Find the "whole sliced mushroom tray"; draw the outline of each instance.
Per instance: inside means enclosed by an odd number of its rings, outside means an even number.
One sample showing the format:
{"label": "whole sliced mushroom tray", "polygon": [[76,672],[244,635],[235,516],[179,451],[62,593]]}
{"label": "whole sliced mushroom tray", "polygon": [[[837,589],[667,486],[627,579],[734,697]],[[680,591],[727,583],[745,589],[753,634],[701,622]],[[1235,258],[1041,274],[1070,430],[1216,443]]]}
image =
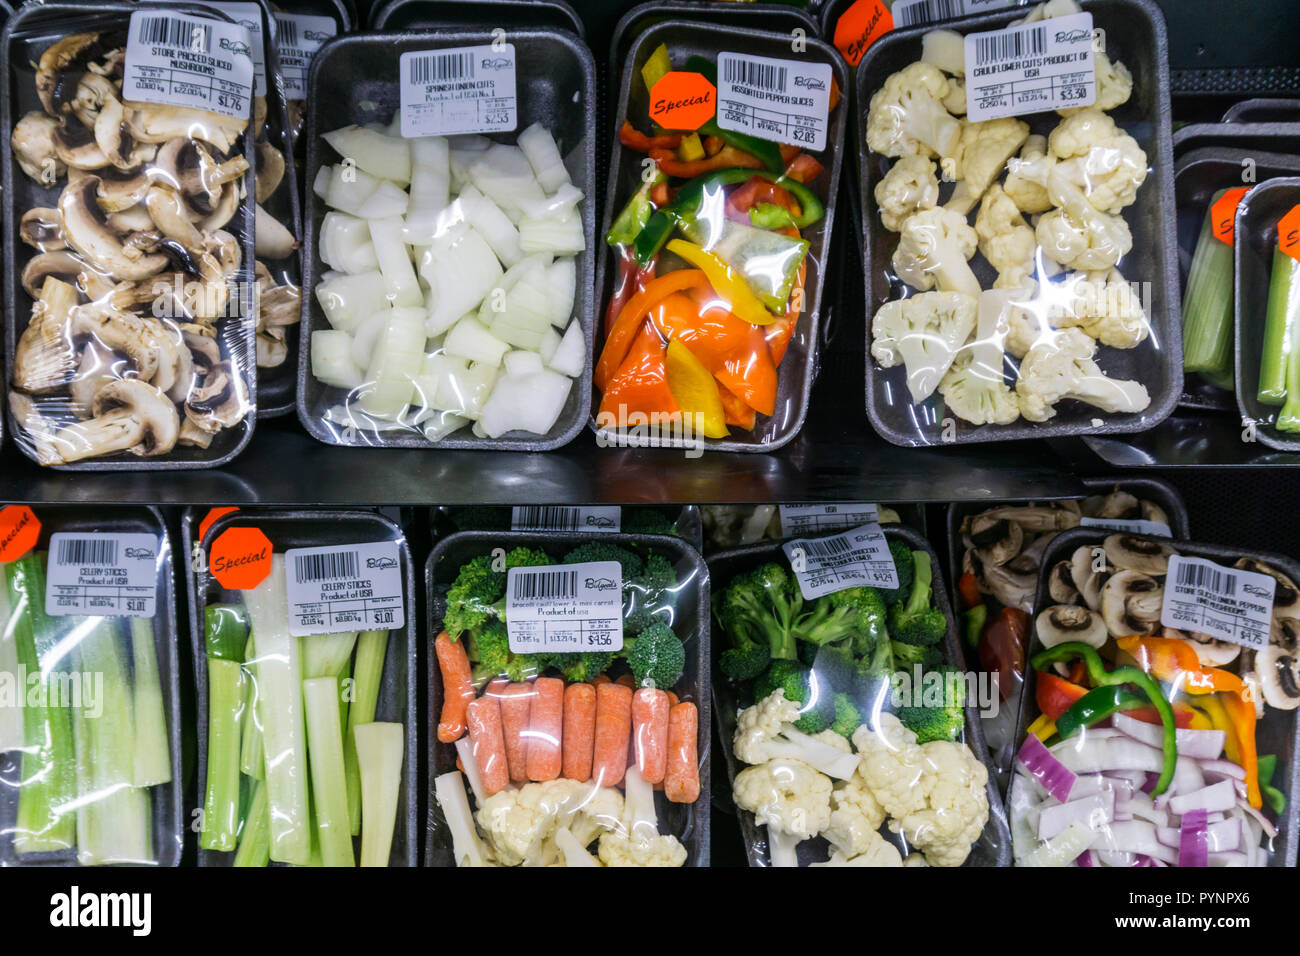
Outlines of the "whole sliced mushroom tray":
{"label": "whole sliced mushroom tray", "polygon": [[[1017,757],[1008,802],[1016,865],[1141,866],[1295,866],[1295,815],[1285,813],[1296,797],[1295,749],[1300,687],[1300,568],[1291,559],[1097,528],[1079,528],[1054,537],[1044,554],[1016,733]],[[1214,630],[1210,617],[1185,605],[1196,594],[1201,607],[1258,606],[1253,619],[1219,611],[1235,624],[1231,639],[1192,630],[1194,625]],[[1181,629],[1169,626],[1169,620],[1195,621]],[[1070,567],[1068,584],[1057,568]]]}
{"label": "whole sliced mushroom tray", "polygon": [[95,13],[79,31],[75,17],[51,19],[52,6],[25,10],[11,25],[5,56],[13,92],[6,106],[11,132],[5,147],[8,290],[7,357],[10,420],[24,453],[44,465],[85,467],[95,459],[114,458],[111,467],[203,466],[226,461],[249,439],[256,394],[251,379],[253,322],[247,318],[253,285],[251,252],[253,168],[249,158],[248,119],[235,119],[202,110],[124,101],[122,91],[128,11]]}

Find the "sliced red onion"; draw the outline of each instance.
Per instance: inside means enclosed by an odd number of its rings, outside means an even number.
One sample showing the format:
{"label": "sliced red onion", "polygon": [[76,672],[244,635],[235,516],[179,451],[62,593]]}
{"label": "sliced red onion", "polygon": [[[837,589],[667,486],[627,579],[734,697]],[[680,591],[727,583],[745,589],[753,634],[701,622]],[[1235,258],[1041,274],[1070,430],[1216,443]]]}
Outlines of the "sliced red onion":
{"label": "sliced red onion", "polygon": [[1154,772],[1147,772],[1145,781],[1141,787],[1142,792],[1149,794],[1153,792],[1159,780],[1159,774]]}
{"label": "sliced red onion", "polygon": [[[1222,730],[1200,730],[1179,728],[1176,732],[1179,756],[1197,759],[1216,759],[1222,754],[1226,741],[1226,732]],[[1143,722],[1127,714],[1121,712],[1114,715],[1113,722],[1115,728],[1141,742],[1154,747],[1162,747],[1164,730],[1162,725]]]}
{"label": "sliced red onion", "polygon": [[1209,853],[1206,865],[1217,867],[1242,867],[1250,865],[1250,858],[1244,851],[1231,851],[1223,853]]}
{"label": "sliced red onion", "polygon": [[1259,809],[1253,807],[1244,799],[1239,799],[1236,805],[1240,808],[1259,824],[1264,834],[1271,839],[1276,837],[1278,832],[1276,828],[1263,814]]}
{"label": "sliced red onion", "polygon": [[1180,828],[1180,839],[1178,853],[1178,867],[1204,867],[1208,865],[1208,846],[1206,822],[1206,811],[1202,809],[1191,809],[1183,815]]}
{"label": "sliced red onion", "polygon": [[[1207,850],[1211,852],[1225,852],[1240,849],[1242,826],[1237,820],[1229,820],[1212,823],[1206,820],[1204,828]],[[1184,829],[1171,827],[1157,827],[1157,837],[1162,844],[1177,849],[1182,845]],[[1183,818],[1184,823],[1191,818],[1190,814]],[[1202,811],[1193,811],[1193,813],[1202,813]]]}
{"label": "sliced red onion", "polygon": [[1177,853],[1170,848],[1162,845],[1157,838],[1154,825],[1143,820],[1121,823],[1117,822],[1100,832],[1093,849],[1141,854],[1173,864],[1177,863]]}
{"label": "sliced red onion", "polygon": [[1099,864],[1106,867],[1123,868],[1134,866],[1137,855],[1132,853],[1124,852],[1118,852],[1102,851],[1097,854]]}
{"label": "sliced red onion", "polygon": [[1047,793],[1064,803],[1068,801],[1077,777],[1063,762],[1053,755],[1036,735],[1030,734],[1024,740],[1017,756],[1018,761],[1032,778],[1037,780]]}
{"label": "sliced red onion", "polygon": [[1065,830],[1072,823],[1078,823],[1095,831],[1115,820],[1115,795],[1112,790],[1101,793],[1049,807],[1041,808],[1037,828],[1037,835],[1040,840],[1048,840]]}
{"label": "sliced red onion", "polygon": [[1053,747],[1051,752],[1069,769],[1077,774],[1138,770],[1159,773],[1163,767],[1164,759],[1161,751],[1141,743],[1126,735],[1115,732],[1113,736],[1101,737],[1090,735],[1082,739],[1071,738]]}
{"label": "sliced red onion", "polygon": [[1086,867],[1090,868],[1094,866],[1092,851],[1088,850],[1080,855],[1076,862],[1081,867]]}
{"label": "sliced red onion", "polygon": [[1245,769],[1230,760],[1205,760],[1200,762],[1200,770],[1204,776],[1215,778],[1230,778],[1245,781]]}
{"label": "sliced red onion", "polygon": [[1146,772],[1138,770],[1130,771],[1110,771],[1105,774],[1106,778],[1129,789],[1136,790],[1141,788],[1146,778]]}
{"label": "sliced red onion", "polygon": [[1236,803],[1237,796],[1232,781],[1224,780],[1195,791],[1182,793],[1169,799],[1169,808],[1174,814],[1185,815],[1194,810],[1200,810],[1206,813],[1214,811],[1225,811],[1232,808]]}
{"label": "sliced red onion", "polygon": [[1140,854],[1136,856],[1136,860],[1133,866],[1140,867],[1152,867],[1163,866],[1164,864],[1148,856]]}

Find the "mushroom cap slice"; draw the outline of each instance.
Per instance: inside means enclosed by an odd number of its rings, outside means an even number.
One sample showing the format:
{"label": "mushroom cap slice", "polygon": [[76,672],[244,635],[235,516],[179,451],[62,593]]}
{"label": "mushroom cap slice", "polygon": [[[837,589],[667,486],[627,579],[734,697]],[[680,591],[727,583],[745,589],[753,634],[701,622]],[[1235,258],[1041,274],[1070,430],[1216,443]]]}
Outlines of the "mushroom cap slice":
{"label": "mushroom cap slice", "polygon": [[230,361],[226,360],[215,364],[205,377],[201,386],[193,390],[185,405],[187,419],[200,429],[214,434],[222,429],[233,427],[243,420],[249,410],[247,392],[242,378],[234,369]]}
{"label": "mushroom cap slice", "polygon": [[58,121],[41,112],[34,111],[26,114],[15,125],[11,138],[11,144],[15,158],[23,172],[30,178],[47,186],[51,186],[67,173],[66,164],[56,156],[53,138],[55,131],[59,129]]}
{"label": "mushroom cap slice", "polygon": [[94,122],[94,135],[97,146],[113,167],[125,171],[130,171],[153,159],[157,150],[156,144],[138,143],[133,140],[125,122],[125,110],[120,101],[114,97],[108,97]]}
{"label": "mushroom cap slice", "polygon": [[179,429],[179,420],[175,405],[155,386],[134,378],[110,380],[101,385],[94,397],[92,405],[93,419],[69,424],[59,429],[29,430],[41,461],[48,464],[66,463],[123,452],[144,456],[163,455],[175,446]]}
{"label": "mushroom cap slice", "polygon": [[1071,557],[1070,563],[1072,580],[1081,597],[1089,608],[1095,611],[1101,608],[1101,590],[1107,578],[1114,570],[1105,559],[1105,550],[1096,546],[1083,545],[1077,548]]}
{"label": "mushroom cap slice", "polygon": [[148,143],[161,144],[176,138],[195,138],[209,143],[219,152],[224,154],[230,151],[246,128],[248,121],[226,117],[207,111],[188,107],[166,106],[126,100],[126,121],[129,132],[137,140]]}
{"label": "mushroom cap slice", "polygon": [[53,131],[51,137],[56,157],[69,167],[85,170],[97,170],[110,165],[110,161],[96,142],[93,131],[83,126],[78,121],[70,120],[68,124]]}
{"label": "mushroom cap slice", "polygon": [[31,258],[24,267],[21,278],[23,289],[34,299],[39,298],[46,279],[52,277],[67,283],[75,288],[80,274],[85,267],[83,262],[74,254],[66,250],[43,252]]}
{"label": "mushroom cap slice", "polygon": [[1163,599],[1163,587],[1154,577],[1135,570],[1121,570],[1110,577],[1102,587],[1101,600],[1101,613],[1105,624],[1112,636],[1119,638],[1136,635],[1141,636],[1153,636],[1161,630],[1160,618]]}
{"label": "mushroom cap slice", "polygon": [[204,236],[191,220],[188,209],[179,190],[170,185],[160,182],[152,186],[146,195],[145,204],[151,218],[163,235],[178,242],[191,254],[200,255],[204,250]]}
{"label": "mushroom cap slice", "polygon": [[1056,563],[1052,568],[1048,581],[1050,597],[1059,604],[1072,604],[1080,599],[1080,594],[1074,583],[1072,571],[1072,563],[1066,559]]}
{"label": "mushroom cap slice", "polygon": [[1084,513],[1091,517],[1098,518],[1127,520],[1139,518],[1141,512],[1140,503],[1136,496],[1117,488],[1106,495],[1090,497],[1083,504]]}
{"label": "mushroom cap slice", "polygon": [[1233,565],[1237,568],[1271,576],[1276,582],[1273,601],[1273,618],[1300,619],[1300,592],[1293,581],[1286,575],[1276,570],[1266,563],[1253,558],[1241,558]]}
{"label": "mushroom cap slice", "polygon": [[70,74],[74,74],[79,78],[80,71],[70,69],[75,63],[90,54],[99,40],[99,33],[82,33],[62,37],[44,51],[38,63],[35,80],[36,91],[44,109],[52,118],[59,119],[71,111],[71,100],[76,92],[76,84],[69,83]]}
{"label": "mushroom cap slice", "polygon": [[1038,614],[1035,622],[1037,638],[1044,648],[1050,648],[1065,642],[1078,641],[1098,649],[1105,644],[1109,636],[1107,628],[1100,614],[1087,608],[1075,605],[1063,604],[1050,607]]}
{"label": "mushroom cap slice", "polygon": [[1167,513],[1161,506],[1149,500],[1141,500],[1141,517],[1145,520],[1162,524],[1172,527]]}
{"label": "mushroom cap slice", "polygon": [[1161,636],[1183,639],[1195,649],[1200,663],[1205,666],[1222,667],[1237,659],[1242,649],[1241,645],[1218,639],[1199,632],[1182,632],[1165,627]]}
{"label": "mushroom cap slice", "polygon": [[270,327],[256,332],[256,363],[258,368],[275,368],[283,364],[287,358],[288,350],[284,327]]}
{"label": "mushroom cap slice", "polygon": [[42,252],[51,252],[66,249],[66,242],[62,234],[61,220],[57,209],[49,207],[32,207],[25,212],[20,221],[20,236],[24,243]]}
{"label": "mushroom cap slice", "polygon": [[1132,570],[1151,575],[1163,575],[1167,573],[1169,557],[1175,553],[1172,547],[1167,543],[1144,536],[1120,532],[1107,535],[1103,545],[1108,561],[1121,571]]}
{"label": "mushroom cap slice", "polygon": [[70,246],[92,265],[101,271],[115,278],[128,281],[140,281],[154,275],[169,264],[168,256],[160,253],[129,255],[125,243],[111,230],[97,200],[99,177],[91,175],[64,189],[59,201],[59,210],[64,234]]}
{"label": "mushroom cap slice", "polygon": [[133,209],[142,203],[152,184],[152,180],[147,170],[141,170],[129,176],[122,176],[118,170],[108,169],[101,174],[97,185],[96,196],[99,208],[106,213],[117,213]]}
{"label": "mushroom cap slice", "polygon": [[256,151],[257,166],[255,178],[255,199],[258,204],[262,203],[276,191],[284,175],[286,163],[283,154],[274,146],[267,142],[263,141],[257,144]]}
{"label": "mushroom cap slice", "polygon": [[1075,527],[1079,524],[1079,513],[1067,509],[1044,506],[1025,505],[1021,506],[1001,506],[985,512],[980,516],[1013,521],[1025,531],[1039,533],[1049,531],[1060,531]]}
{"label": "mushroom cap slice", "polygon": [[72,326],[72,314],[79,298],[74,286],[53,276],[46,276],[38,299],[33,307],[30,320],[18,339],[13,360],[12,383],[15,388],[31,394],[44,394],[65,387],[75,373],[77,359]]}
{"label": "mushroom cap slice", "polygon": [[1037,581],[1037,575],[1035,571],[1019,572],[1010,564],[1005,566],[989,565],[982,566],[982,574],[978,575],[984,582],[984,590],[1006,607],[1019,608],[1027,613],[1031,612]]}
{"label": "mushroom cap slice", "polygon": [[1271,642],[1255,652],[1254,671],[1265,702],[1271,707],[1281,710],[1295,710],[1300,704],[1300,650],[1293,643],[1288,646]]}
{"label": "mushroom cap slice", "polygon": [[1024,530],[1017,524],[1004,518],[992,517],[988,515],[979,515],[972,520],[968,534],[971,546],[977,551],[981,563],[985,565],[1003,565],[1020,553],[1024,538]]}

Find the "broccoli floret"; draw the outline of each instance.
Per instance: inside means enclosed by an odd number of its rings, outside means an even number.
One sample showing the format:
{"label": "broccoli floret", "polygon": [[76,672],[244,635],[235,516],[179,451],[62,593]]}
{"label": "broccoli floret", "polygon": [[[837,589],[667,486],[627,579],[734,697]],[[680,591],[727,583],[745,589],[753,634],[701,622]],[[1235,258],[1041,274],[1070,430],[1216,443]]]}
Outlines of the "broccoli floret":
{"label": "broccoli floret", "polygon": [[553,557],[543,550],[521,546],[513,549],[505,555],[505,565],[507,570],[516,567],[542,566],[555,565]]}
{"label": "broccoli floret", "polygon": [[677,535],[675,523],[668,515],[659,509],[648,507],[623,508],[621,520],[621,530],[625,533],[669,535]]}
{"label": "broccoli floret", "polygon": [[624,581],[632,580],[641,574],[644,566],[642,559],[636,554],[624,547],[603,541],[590,541],[579,545],[565,555],[563,560],[563,564],[573,564],[593,562],[613,561],[620,564]]}
{"label": "broccoli floret", "polygon": [[651,591],[662,591],[674,588],[677,583],[677,576],[672,564],[667,558],[660,554],[651,554],[645,559],[643,569],[637,581],[640,586]]}
{"label": "broccoli floret", "polygon": [[770,649],[766,641],[760,642],[751,641],[747,636],[728,634],[733,646],[723,651],[719,658],[719,667],[725,677],[733,681],[752,680],[761,674],[768,666],[771,660]]}
{"label": "broccoli floret", "polygon": [[773,563],[768,563],[734,577],[726,590],[717,596],[714,603],[714,610],[721,626],[736,647],[766,644],[771,660],[792,660],[797,659],[797,648],[793,630],[795,620],[804,605],[797,585],[783,567]]}
{"label": "broccoli floret", "polygon": [[916,664],[920,664],[924,672],[938,666],[941,661],[940,649],[936,646],[912,645],[899,642],[893,642],[892,651],[895,667],[911,673]]}
{"label": "broccoli floret", "polygon": [[851,609],[854,613],[853,653],[858,656],[871,655],[882,640],[887,640],[886,617],[886,605],[879,591],[872,587],[855,587],[831,593],[827,598],[834,606]]}
{"label": "broccoli floret", "polygon": [[944,666],[931,673],[942,674],[943,698],[932,707],[914,699],[918,695],[925,697],[925,692],[914,685],[912,689],[915,705],[897,708],[896,715],[901,723],[916,734],[918,743],[940,740],[954,741],[958,739],[964,727],[964,699],[965,685],[962,673],[957,668]]}
{"label": "broccoli floret", "polygon": [[828,686],[835,692],[850,693],[855,686],[858,663],[847,647],[829,646],[819,649],[812,664],[821,682]]}
{"label": "broccoli floret", "polygon": [[796,661],[790,660],[774,660],[766,671],[753,683],[754,700],[763,700],[779,687],[783,691],[786,699],[800,703],[800,719],[793,725],[800,731],[810,734],[816,734],[828,728],[833,718],[832,694],[828,688],[822,688],[820,679],[814,682],[811,669]]}
{"label": "broccoli floret", "polygon": [[848,694],[838,693],[833,698],[833,720],[830,728],[836,733],[846,738],[851,738],[855,730],[863,723],[860,711]]}
{"label": "broccoli floret", "polygon": [[577,652],[550,655],[549,664],[558,669],[566,680],[573,682],[590,682],[610,667],[616,656],[611,652]]}
{"label": "broccoli floret", "polygon": [[477,506],[463,506],[449,509],[447,513],[450,521],[459,530],[508,530],[511,522],[511,507]]}
{"label": "broccoli floret", "polygon": [[543,655],[537,654],[520,654],[510,653],[505,666],[501,672],[507,679],[513,682],[520,682],[528,680],[545,669],[546,661]]}
{"label": "broccoli floret", "polygon": [[447,605],[442,628],[454,639],[458,639],[464,632],[480,627],[495,615],[494,606],[503,596],[506,584],[505,572],[493,570],[493,556],[481,554],[461,567],[447,595]]}
{"label": "broccoli floret", "polygon": [[503,673],[512,654],[509,650],[507,628],[503,621],[493,619],[485,623],[480,629],[470,632],[465,638],[467,655],[474,667],[476,676],[493,676]]}
{"label": "broccoli floret", "polygon": [[886,605],[892,605],[906,601],[910,595],[914,579],[914,567],[915,555],[903,541],[889,541],[889,550],[896,570],[899,583],[898,587],[893,589],[879,588],[879,592]]}
{"label": "broccoli floret", "polygon": [[623,600],[624,604],[624,631],[636,634],[662,618],[658,612],[673,607],[677,582],[676,573],[671,563],[661,555],[652,553],[646,559],[639,575],[632,579],[624,578]]}
{"label": "broccoli floret", "polygon": [[914,552],[915,573],[911,593],[906,603],[891,605],[889,613],[889,630],[894,642],[915,645],[934,645],[942,639],[947,629],[946,618],[941,610],[931,607],[932,570],[929,555],[924,552]]}
{"label": "broccoli floret", "polygon": [[653,686],[662,689],[669,689],[674,686],[681,675],[685,665],[685,648],[669,626],[661,622],[655,622],[638,634],[633,641],[625,641],[624,656],[633,673],[635,683],[639,686]]}

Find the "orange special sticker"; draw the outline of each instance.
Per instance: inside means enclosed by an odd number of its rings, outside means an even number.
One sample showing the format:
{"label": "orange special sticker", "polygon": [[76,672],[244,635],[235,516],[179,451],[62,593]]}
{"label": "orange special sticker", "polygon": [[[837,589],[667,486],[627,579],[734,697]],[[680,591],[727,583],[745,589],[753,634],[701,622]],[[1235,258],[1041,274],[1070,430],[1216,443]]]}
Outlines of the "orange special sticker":
{"label": "orange special sticker", "polygon": [[0,509],[0,563],[8,563],[23,557],[37,545],[41,527],[40,522],[30,507],[23,505],[12,505]]}
{"label": "orange special sticker", "polygon": [[1221,197],[1212,204],[1211,211],[1211,228],[1214,236],[1221,241],[1231,246],[1234,242],[1234,229],[1236,210],[1242,199],[1248,191],[1248,187],[1237,187],[1226,191]]}
{"label": "orange special sticker", "polygon": [[682,131],[693,131],[715,116],[717,99],[715,86],[702,74],[695,72],[672,71],[667,73],[656,82],[651,90],[649,115],[651,120],[663,129]]}
{"label": "orange special sticker", "polygon": [[894,27],[893,16],[881,0],[857,0],[842,14],[836,23],[833,35],[833,42],[851,66],[857,66],[869,46]]}
{"label": "orange special sticker", "polygon": [[1300,262],[1300,205],[1296,205],[1278,221],[1278,240],[1281,251]]}
{"label": "orange special sticker", "polygon": [[210,548],[208,564],[210,572],[223,587],[232,590],[249,590],[258,586],[270,574],[272,559],[272,544],[258,528],[239,527],[226,529],[216,539]]}
{"label": "orange special sticker", "polygon": [[216,507],[209,509],[201,521],[199,528],[199,541],[204,540],[215,521],[224,515],[236,512],[240,509],[236,507]]}

